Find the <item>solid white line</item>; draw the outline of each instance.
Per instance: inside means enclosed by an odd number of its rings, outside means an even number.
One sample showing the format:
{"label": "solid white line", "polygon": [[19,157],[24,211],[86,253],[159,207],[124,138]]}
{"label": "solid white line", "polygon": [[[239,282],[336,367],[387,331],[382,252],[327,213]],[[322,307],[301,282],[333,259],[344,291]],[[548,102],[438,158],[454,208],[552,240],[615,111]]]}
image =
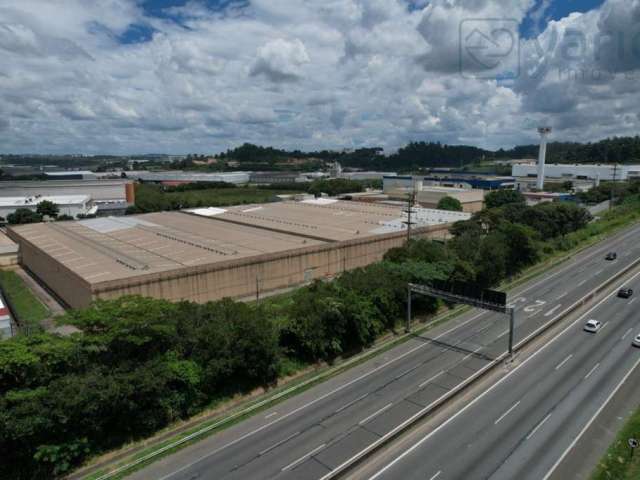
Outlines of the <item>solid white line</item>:
{"label": "solid white line", "polygon": [[278,412],[273,412],[269,414],[264,417],[266,419],[268,419],[278,414]]}
{"label": "solid white line", "polygon": [[[368,480],[374,480],[380,476],[418,448],[433,436],[491,392],[526,365],[538,355],[544,351],[562,336],[589,315],[596,309],[615,294],[619,288],[638,277],[640,272],[638,272],[611,293],[605,297],[570,324],[540,348],[486,390],[472,400],[441,424],[407,449],[399,456],[386,465]],[[326,480],[331,473],[320,479]],[[350,459],[343,463],[348,464]]]}
{"label": "solid white line", "polygon": [[440,376],[445,373],[444,369],[443,371],[441,371],[437,374],[428,379],[420,384],[419,387],[420,388],[424,387],[426,385],[430,382],[434,380]]}
{"label": "solid white line", "polygon": [[439,477],[442,472],[443,471],[438,471],[437,473],[430,478],[430,480],[434,480]]}
{"label": "solid white line", "polygon": [[567,362],[573,357],[573,354],[569,354],[564,360],[558,364],[555,368],[556,372],[558,370]]}
{"label": "solid white line", "polygon": [[335,411],[335,413],[339,413],[348,408],[352,406],[369,395],[369,393],[365,393],[365,394],[349,402],[341,407]]}
{"label": "solid white line", "polygon": [[522,402],[520,401],[518,401],[493,423],[496,425],[501,421]]}
{"label": "solid white line", "polygon": [[563,298],[567,295],[568,295],[568,292],[564,292],[564,293],[557,297],[556,300],[559,300]]}
{"label": "solid white line", "polygon": [[286,438],[274,444],[266,449],[265,449],[258,453],[258,456],[262,456],[267,453],[271,451],[285,443],[297,436],[302,432],[298,431]]}
{"label": "solid white line", "polygon": [[529,440],[539,429],[551,416],[551,414],[548,414],[531,432],[527,435],[526,440]]}
{"label": "solid white line", "polygon": [[584,378],[585,380],[589,378],[592,374],[600,365],[600,363],[596,363],[596,365],[586,374]]}
{"label": "solid white line", "polygon": [[283,468],[282,469],[283,472],[291,469],[303,462],[326,446],[326,444],[322,444],[313,450],[309,452],[295,461],[288,465]]}
{"label": "solid white line", "polygon": [[371,415],[367,417],[359,422],[359,425],[363,425],[388,409],[393,405],[393,402],[385,406],[380,409]]}
{"label": "solid white line", "polygon": [[484,347],[482,346],[481,346],[477,348],[470,353],[465,356],[462,360],[463,361],[467,360],[470,357],[476,353]]}
{"label": "solid white line", "polygon": [[640,363],[640,357],[610,394],[602,405],[598,409],[588,422],[556,462],[547,473],[542,480],[548,480],[548,479],[568,454],[575,446],[582,436],[593,423],[622,386]]}
{"label": "solid white line", "polygon": [[621,338],[621,340],[624,340],[633,330],[631,327]]}
{"label": "solid white line", "polygon": [[562,304],[558,304],[546,313],[545,314],[545,315],[543,316],[548,317],[554,314],[557,309],[561,308]]}

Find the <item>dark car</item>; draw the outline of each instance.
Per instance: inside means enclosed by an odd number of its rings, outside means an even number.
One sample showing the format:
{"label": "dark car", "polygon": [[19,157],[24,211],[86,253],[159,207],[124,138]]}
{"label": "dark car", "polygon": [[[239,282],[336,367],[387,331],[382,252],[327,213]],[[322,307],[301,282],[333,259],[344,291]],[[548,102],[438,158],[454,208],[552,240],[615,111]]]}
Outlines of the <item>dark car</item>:
{"label": "dark car", "polygon": [[633,294],[633,290],[628,288],[623,288],[618,291],[618,297],[623,298],[630,298]]}
{"label": "dark car", "polygon": [[617,259],[617,253],[615,252],[610,252],[606,255],[605,259],[609,261],[612,261]]}

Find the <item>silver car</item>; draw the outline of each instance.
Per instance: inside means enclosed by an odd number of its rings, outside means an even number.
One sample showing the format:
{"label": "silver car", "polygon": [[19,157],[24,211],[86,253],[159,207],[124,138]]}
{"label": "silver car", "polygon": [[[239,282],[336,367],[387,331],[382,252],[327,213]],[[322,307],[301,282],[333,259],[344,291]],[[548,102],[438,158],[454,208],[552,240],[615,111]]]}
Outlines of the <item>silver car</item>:
{"label": "silver car", "polygon": [[601,322],[598,321],[594,319],[589,319],[586,323],[583,329],[584,331],[592,333],[596,333],[601,327]]}

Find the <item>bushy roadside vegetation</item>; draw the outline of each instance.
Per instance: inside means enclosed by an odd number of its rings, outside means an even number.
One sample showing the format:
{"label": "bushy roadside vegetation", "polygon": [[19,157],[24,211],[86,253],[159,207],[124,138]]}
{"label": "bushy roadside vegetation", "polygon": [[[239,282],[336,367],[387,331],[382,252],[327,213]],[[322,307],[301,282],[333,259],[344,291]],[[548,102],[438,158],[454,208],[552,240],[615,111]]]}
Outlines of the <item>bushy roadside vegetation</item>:
{"label": "bushy roadside vegetation", "polygon": [[[12,460],[0,463],[0,478],[25,479],[50,478],[64,474],[90,456],[151,434],[177,420],[186,418],[228,397],[274,383],[294,366],[307,365],[353,354],[369,346],[384,333],[393,331],[405,313],[406,282],[427,283],[434,279],[472,281],[489,288],[547,255],[587,228],[588,213],[572,204],[546,204],[530,208],[506,195],[495,200],[500,206],[475,214],[471,220],[455,224],[454,238],[445,244],[415,239],[403,247],[390,250],[382,262],[343,274],[332,282],[318,282],[293,292],[287,302],[247,304],[226,300],[201,305],[185,302],[176,304],[140,297],[127,297],[112,301],[99,301],[88,309],[70,312],[59,320],[83,331],[68,338],[45,334],[18,337],[0,344],[0,457]],[[432,298],[420,298],[413,307],[416,313],[424,315],[436,312],[440,305]]]}
{"label": "bushy roadside vegetation", "polygon": [[628,440],[631,438],[639,439],[640,435],[640,407],[631,416],[617,435],[615,441],[612,443],[592,474],[591,480],[637,480],[640,476],[640,455],[637,451],[631,452]]}

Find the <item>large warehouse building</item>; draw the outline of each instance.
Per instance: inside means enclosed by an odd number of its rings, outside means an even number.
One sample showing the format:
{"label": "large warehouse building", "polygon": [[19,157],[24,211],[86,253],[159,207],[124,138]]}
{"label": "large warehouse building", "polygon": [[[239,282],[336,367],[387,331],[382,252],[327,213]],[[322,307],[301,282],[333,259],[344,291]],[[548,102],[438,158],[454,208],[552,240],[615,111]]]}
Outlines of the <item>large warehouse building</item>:
{"label": "large warehouse building", "polygon": [[[300,202],[285,202],[220,209],[212,208],[197,209],[187,212],[165,212],[118,218],[112,217],[70,222],[40,223],[8,228],[8,235],[20,245],[22,263],[70,307],[84,307],[97,298],[115,298],[129,293],[173,300],[211,301],[225,297],[246,298],[287,288],[320,278],[329,278],[345,270],[361,267],[381,259],[386,251],[403,243],[406,235],[402,209],[397,207],[319,199]],[[421,212],[416,210],[415,236],[442,238],[447,235],[449,223],[468,218],[470,214],[459,212]]]}

